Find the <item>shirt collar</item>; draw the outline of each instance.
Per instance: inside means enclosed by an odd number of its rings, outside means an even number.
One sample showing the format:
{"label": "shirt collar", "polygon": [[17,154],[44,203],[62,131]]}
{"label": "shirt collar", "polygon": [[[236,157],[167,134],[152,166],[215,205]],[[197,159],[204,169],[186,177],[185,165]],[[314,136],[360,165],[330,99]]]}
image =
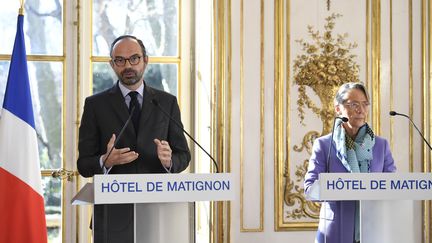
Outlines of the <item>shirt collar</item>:
{"label": "shirt collar", "polygon": [[[126,97],[132,90],[129,89],[119,81],[119,83],[118,81],[119,87],[122,93],[123,97]],[[141,97],[143,97],[144,86],[144,82],[143,81],[136,91],[138,92]]]}

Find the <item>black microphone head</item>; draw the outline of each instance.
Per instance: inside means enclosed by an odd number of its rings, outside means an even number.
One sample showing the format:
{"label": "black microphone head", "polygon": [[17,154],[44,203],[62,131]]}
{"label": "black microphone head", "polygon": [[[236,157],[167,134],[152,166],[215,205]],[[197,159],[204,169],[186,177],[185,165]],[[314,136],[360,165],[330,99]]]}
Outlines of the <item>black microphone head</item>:
{"label": "black microphone head", "polygon": [[151,103],[157,106],[159,106],[159,104],[157,100],[153,98],[152,100],[151,98]]}
{"label": "black microphone head", "polygon": [[338,119],[342,120],[342,122],[348,122],[349,119],[346,117],[335,117],[335,121]]}
{"label": "black microphone head", "polygon": [[398,113],[394,111],[390,111],[389,114],[390,116],[394,116],[398,114]]}

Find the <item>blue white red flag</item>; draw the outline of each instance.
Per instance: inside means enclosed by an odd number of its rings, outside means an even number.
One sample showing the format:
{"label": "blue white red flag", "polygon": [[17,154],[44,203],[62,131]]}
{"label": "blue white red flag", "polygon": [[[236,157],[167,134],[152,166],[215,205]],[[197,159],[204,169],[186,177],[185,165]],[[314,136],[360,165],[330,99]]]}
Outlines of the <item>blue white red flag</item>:
{"label": "blue white red flag", "polygon": [[18,17],[17,30],[11,60],[5,95],[2,109],[0,113],[0,234],[0,242],[29,243],[47,243],[46,223],[41,178],[39,156],[30,88],[29,81],[23,27],[24,17],[21,13]]}

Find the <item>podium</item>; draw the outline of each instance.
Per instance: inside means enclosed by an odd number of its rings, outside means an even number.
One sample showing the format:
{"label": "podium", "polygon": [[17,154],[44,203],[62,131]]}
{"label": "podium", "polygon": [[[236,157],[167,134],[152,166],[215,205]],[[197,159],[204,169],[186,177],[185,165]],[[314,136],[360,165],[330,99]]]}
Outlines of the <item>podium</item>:
{"label": "podium", "polygon": [[[134,221],[133,225],[134,243],[148,243],[158,242],[162,243],[175,242],[193,242],[189,226],[194,224],[194,219],[188,212],[194,208],[194,201],[226,201],[233,200],[235,187],[232,175],[228,173],[194,174],[183,173],[179,174],[122,174],[94,175],[94,183],[87,183],[75,196],[72,200],[72,205],[94,205],[133,204]],[[106,226],[107,222],[95,222],[96,218],[92,218],[93,230],[95,223]],[[103,243],[107,237],[96,240]]]}
{"label": "podium", "polygon": [[432,199],[432,173],[320,173],[318,181],[310,188],[307,198],[312,200],[323,201],[360,201],[360,210],[359,214],[360,224],[360,242],[365,243],[400,242],[417,242],[415,232],[414,222],[415,204],[415,200],[428,200]]}

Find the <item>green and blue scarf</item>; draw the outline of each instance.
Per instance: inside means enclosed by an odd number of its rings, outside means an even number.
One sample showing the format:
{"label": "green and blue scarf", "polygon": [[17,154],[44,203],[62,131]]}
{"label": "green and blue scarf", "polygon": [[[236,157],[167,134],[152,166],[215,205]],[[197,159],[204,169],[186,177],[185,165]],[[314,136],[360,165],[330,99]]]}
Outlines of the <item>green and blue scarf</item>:
{"label": "green and blue scarf", "polygon": [[[373,157],[372,152],[373,147],[375,143],[375,138],[374,134],[372,130],[367,123],[360,128],[356,137],[354,140],[349,136],[347,135],[345,130],[342,125],[342,121],[337,121],[335,129],[333,138],[337,152],[336,155],[342,162],[342,163],[347,170],[352,173],[366,173],[370,172],[370,163]],[[360,240],[360,236],[359,207],[359,203],[357,200],[356,204],[355,217],[355,240]]]}

